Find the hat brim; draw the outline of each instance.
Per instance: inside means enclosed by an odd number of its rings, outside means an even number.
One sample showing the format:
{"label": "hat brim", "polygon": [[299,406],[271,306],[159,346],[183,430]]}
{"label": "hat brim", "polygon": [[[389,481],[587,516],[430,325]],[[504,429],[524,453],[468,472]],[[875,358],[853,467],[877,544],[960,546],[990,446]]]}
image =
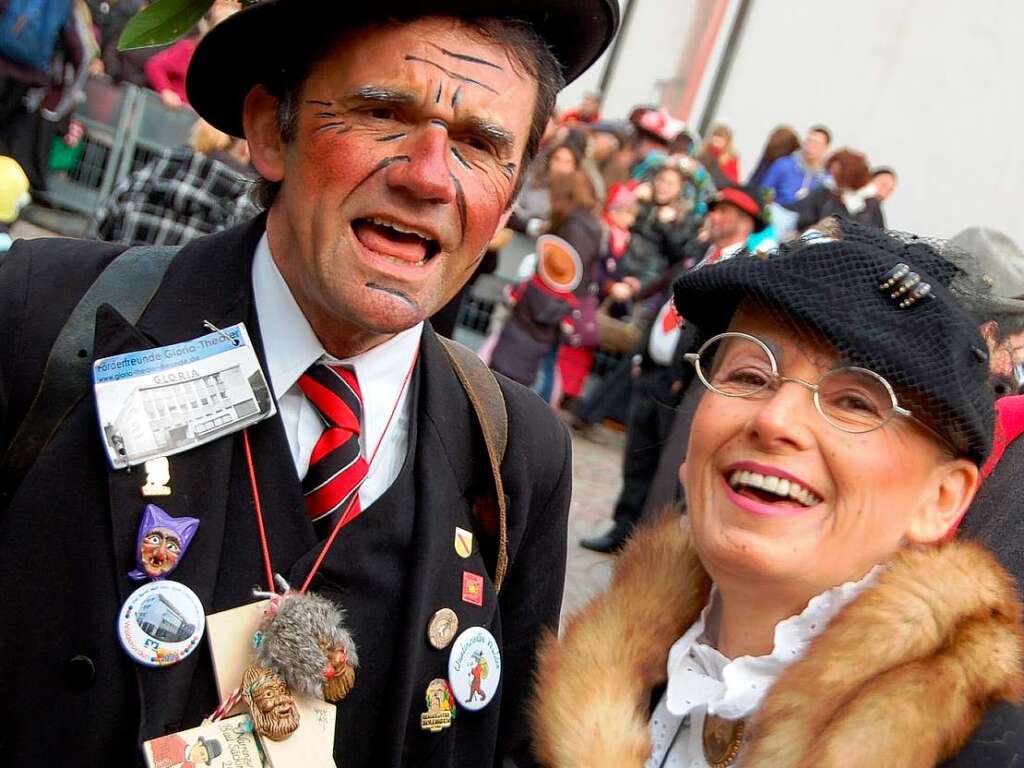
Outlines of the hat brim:
{"label": "hat brim", "polygon": [[[187,93],[191,105],[207,122],[226,133],[241,137],[244,133],[242,119],[244,100],[253,86],[273,76],[301,45],[311,23],[324,30],[327,25],[340,31],[351,24],[352,10],[345,4],[323,0],[264,0],[234,14],[219,24],[202,39],[191,60],[186,80]],[[435,15],[478,18],[485,17],[518,19],[528,22],[546,42],[561,65],[566,84],[573,81],[597,60],[611,42],[618,28],[619,10],[616,0],[490,0],[486,3],[474,0],[389,0],[386,11],[402,17]]]}
{"label": "hat brim", "polygon": [[768,227],[768,223],[763,216],[755,215],[729,200],[713,200],[708,203],[708,211],[712,210],[719,205],[723,204],[727,204],[731,205],[753,219],[754,223],[753,233],[759,233]]}

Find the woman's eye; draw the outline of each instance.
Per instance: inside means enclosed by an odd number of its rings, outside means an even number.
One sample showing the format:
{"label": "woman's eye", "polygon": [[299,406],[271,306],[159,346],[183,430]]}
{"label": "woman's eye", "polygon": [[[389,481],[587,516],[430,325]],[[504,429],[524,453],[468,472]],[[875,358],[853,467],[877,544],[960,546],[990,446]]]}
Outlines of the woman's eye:
{"label": "woman's eye", "polygon": [[854,391],[845,391],[836,394],[831,399],[833,405],[844,410],[874,414],[879,414],[879,409],[872,399]]}
{"label": "woman's eye", "polygon": [[768,383],[769,379],[766,373],[754,368],[742,368],[725,372],[724,380],[734,383],[758,386],[763,386]]}

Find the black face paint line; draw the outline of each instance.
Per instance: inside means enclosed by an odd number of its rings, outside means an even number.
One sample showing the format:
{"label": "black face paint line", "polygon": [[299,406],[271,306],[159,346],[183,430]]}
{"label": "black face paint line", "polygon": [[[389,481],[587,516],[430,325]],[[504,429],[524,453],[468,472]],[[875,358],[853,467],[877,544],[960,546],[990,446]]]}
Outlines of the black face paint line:
{"label": "black face paint line", "polygon": [[470,164],[462,155],[457,148],[453,146],[450,150],[452,154],[455,158],[462,166],[468,170],[472,170],[472,166]]}
{"label": "black face paint line", "polygon": [[314,133],[319,133],[331,130],[338,134],[346,132],[350,130],[350,126],[341,121],[332,121],[334,122],[327,123],[315,129]]}
{"label": "black face paint line", "polygon": [[316,106],[333,107],[335,103],[331,101],[317,100],[311,99],[306,101],[307,104],[318,105]]}
{"label": "black face paint line", "polygon": [[424,58],[413,55],[407,55],[403,58],[407,61],[413,61],[423,63],[438,69],[450,77],[463,83],[478,86],[496,95],[499,94],[497,90],[482,82],[450,70],[435,62]]}
{"label": "black face paint line", "polygon": [[457,108],[461,100],[461,93],[462,87],[460,84],[457,88],[452,97],[451,102],[451,108],[453,109]]}
{"label": "black face paint line", "polygon": [[439,104],[441,100],[442,93],[443,87],[443,83],[439,82],[438,85],[435,98],[435,104]]}
{"label": "black face paint line", "polygon": [[323,111],[315,113],[315,117],[322,118],[335,118],[338,116],[336,112],[326,111]]}
{"label": "black face paint line", "polygon": [[455,175],[450,173],[450,177],[456,190],[456,200],[459,212],[462,240],[465,236],[467,223],[467,205],[464,191],[461,183]]}
{"label": "black face paint line", "polygon": [[449,127],[447,122],[443,120],[435,118],[428,121],[429,124],[447,131]]}
{"label": "black face paint line", "polygon": [[502,170],[505,174],[510,180],[514,177],[515,172],[517,168],[517,164],[512,162],[502,164]]}
{"label": "black face paint line", "polygon": [[358,186],[364,183],[374,175],[380,171],[385,169],[396,162],[411,162],[411,157],[407,155],[397,155],[383,159],[360,181]]}
{"label": "black face paint line", "polygon": [[462,61],[485,66],[501,71],[504,69],[499,65],[481,58],[449,50],[434,44],[430,44],[446,56]]}
{"label": "black face paint line", "polygon": [[385,143],[395,141],[403,138],[408,134],[404,133],[398,133],[392,134],[376,139],[377,142],[381,143]]}

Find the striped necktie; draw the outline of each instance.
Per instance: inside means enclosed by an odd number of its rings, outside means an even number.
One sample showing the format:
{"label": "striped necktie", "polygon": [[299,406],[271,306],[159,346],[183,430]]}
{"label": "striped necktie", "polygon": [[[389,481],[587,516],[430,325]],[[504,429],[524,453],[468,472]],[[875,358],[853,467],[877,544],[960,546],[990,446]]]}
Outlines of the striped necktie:
{"label": "striped necktie", "polygon": [[326,536],[340,515],[345,514],[345,525],[361,512],[358,490],[368,471],[368,465],[361,454],[359,440],[361,429],[362,403],[361,392],[354,370],[345,366],[330,366],[318,362],[310,367],[298,380],[301,390],[317,411],[326,426],[314,447],[306,476],[301,480],[308,516],[322,536]]}

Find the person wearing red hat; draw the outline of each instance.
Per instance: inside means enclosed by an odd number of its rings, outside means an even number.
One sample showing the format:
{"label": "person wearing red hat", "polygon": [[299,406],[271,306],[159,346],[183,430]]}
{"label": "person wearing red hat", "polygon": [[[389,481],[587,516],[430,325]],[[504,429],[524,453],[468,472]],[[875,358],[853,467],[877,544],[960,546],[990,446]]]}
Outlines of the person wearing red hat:
{"label": "person wearing red hat", "polygon": [[[0,765],[51,765],[53,744],[60,744],[68,765],[139,765],[139,742],[197,726],[217,708],[219,697],[208,646],[162,670],[144,668],[122,650],[116,629],[121,606],[138,585],[127,577],[136,542],[144,472],[108,468],[91,383],[92,361],[129,351],[156,350],[244,322],[266,380],[261,396],[276,403],[276,413],[242,432],[218,431],[203,445],[168,457],[171,493],[159,502],[169,515],[197,517],[202,523],[173,578],[212,614],[252,603],[254,584],[273,591],[271,571],[340,607],[360,660],[354,686],[338,704],[333,753],[346,768],[497,766],[529,760],[524,710],[538,638],[557,628],[563,589],[571,468],[570,439],[557,418],[533,393],[506,378],[473,368],[491,388],[490,406],[506,418],[504,454],[481,422],[448,352],[425,321],[460,289],[509,215],[524,172],[537,150],[558,89],[598,59],[618,28],[618,3],[608,0],[388,0],[370,5],[268,0],[247,5],[214,28],[198,43],[186,77],[188,102],[213,127],[248,140],[264,214],[247,224],[197,239],[175,252],[147,253],[140,268],[116,244],[40,239],[17,242],[0,269],[0,326],[13,342],[0,348],[0,453],[15,449],[0,478],[0,582],[25,587],[9,591],[0,646],[0,677],[16,695],[1,705]],[[38,436],[33,405],[55,339],[75,306],[69,407]],[[468,701],[448,663],[479,641],[490,662],[486,702]],[[457,722],[426,726],[425,697],[450,678],[459,712]],[[110,263],[124,291],[94,304],[93,281]],[[130,313],[123,299],[136,297],[156,269],[151,299]],[[325,464],[343,446],[350,465]],[[57,717],[38,717],[60,701]],[[67,371],[61,345],[54,365]],[[239,633],[239,653],[252,645]]]}

